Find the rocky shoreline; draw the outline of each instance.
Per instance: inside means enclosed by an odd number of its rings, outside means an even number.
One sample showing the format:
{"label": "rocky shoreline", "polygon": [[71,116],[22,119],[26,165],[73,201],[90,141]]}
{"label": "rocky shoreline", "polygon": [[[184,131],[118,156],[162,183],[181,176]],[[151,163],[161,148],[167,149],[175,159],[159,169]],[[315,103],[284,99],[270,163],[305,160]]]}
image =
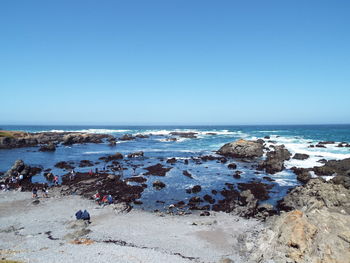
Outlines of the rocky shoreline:
{"label": "rocky shoreline", "polygon": [[[321,160],[323,165],[310,168],[290,168],[296,175],[301,184],[290,191],[275,207],[265,202],[269,197],[273,181],[270,177],[264,176],[266,183],[258,179],[234,185],[227,182],[225,189],[212,189],[211,194],[206,194],[202,197],[197,195],[202,189],[200,184],[186,190],[192,197],[188,200],[179,201],[171,205],[163,212],[172,215],[186,215],[194,213],[205,217],[209,217],[219,212],[225,212],[235,216],[266,221],[266,227],[258,234],[250,233],[242,237],[242,246],[247,262],[298,262],[346,262],[346,258],[350,258],[344,251],[349,251],[350,243],[350,158],[340,160]],[[139,200],[145,188],[152,187],[146,183],[151,175],[162,179],[178,161],[175,157],[167,159],[164,166],[161,162],[144,168],[146,173],[125,178],[119,172],[126,168],[122,165],[134,165],[129,161],[135,158],[146,158],[143,152],[135,152],[124,156],[120,153],[100,157],[107,167],[104,171],[84,173],[69,171],[75,168],[67,162],[56,163],[57,167],[68,170],[62,177],[62,185],[50,186],[52,190],[62,196],[78,195],[91,200],[96,192],[103,196],[112,196],[114,205],[122,205],[127,211],[143,203]],[[200,165],[209,161],[214,161],[225,164],[233,173],[233,178],[240,178],[242,172],[237,169],[237,162],[243,162],[257,173],[274,174],[285,170],[285,161],[292,159],[303,160],[309,158],[306,154],[297,153],[293,156],[284,145],[277,145],[270,142],[268,147],[267,138],[251,141],[243,139],[223,145],[215,154],[191,158],[190,161]],[[19,133],[8,139],[0,138],[0,147],[7,148],[37,146],[41,145],[41,151],[51,151],[57,144],[68,145],[79,143],[97,143],[108,142],[112,144],[119,140],[133,140],[142,136],[125,135],[118,139],[111,135],[74,133],[52,133],[26,134]],[[31,183],[31,178],[43,169],[29,166],[19,159],[13,166],[0,180],[0,184],[13,188],[19,188],[23,191],[30,191],[34,188],[48,188],[50,184]],[[196,139],[196,133],[171,133],[182,138]],[[152,183],[155,192],[163,188],[166,184],[160,179]],[[79,167],[92,167],[94,164],[87,160],[81,160]],[[191,172],[184,170],[182,175],[192,179]],[[332,142],[320,142],[314,147],[324,146]],[[331,180],[325,181],[323,176],[331,176]],[[347,147],[347,143],[342,143],[340,147]],[[125,164],[120,162],[127,158]],[[12,180],[14,176],[19,178]]]}

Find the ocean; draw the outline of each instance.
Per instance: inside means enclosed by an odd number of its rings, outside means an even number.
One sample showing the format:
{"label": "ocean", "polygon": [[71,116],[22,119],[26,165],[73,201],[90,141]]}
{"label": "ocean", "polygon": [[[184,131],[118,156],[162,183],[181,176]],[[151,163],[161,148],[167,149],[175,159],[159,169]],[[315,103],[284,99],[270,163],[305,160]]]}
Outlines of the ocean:
{"label": "ocean", "polygon": [[[344,159],[350,157],[350,147],[336,147],[339,142],[350,142],[350,125],[287,125],[231,126],[38,126],[0,125],[1,129],[32,132],[55,131],[55,132],[70,131],[93,133],[105,133],[120,137],[125,134],[137,134],[152,135],[148,138],[140,138],[130,141],[117,141],[117,146],[109,146],[108,142],[101,144],[80,144],[69,146],[59,146],[55,152],[40,152],[37,147],[0,150],[0,172],[7,171],[17,159],[22,159],[27,165],[44,167],[44,169],[51,168],[54,174],[61,176],[67,173],[67,171],[53,167],[59,161],[73,161],[77,171],[88,172],[92,167],[78,168],[79,160],[89,160],[93,162],[99,162],[97,158],[119,152],[125,155],[138,151],[143,151],[145,158],[136,158],[129,161],[126,157],[121,164],[128,169],[124,171],[123,177],[130,177],[136,175],[142,175],[147,171],[140,167],[132,170],[132,166],[141,164],[145,167],[160,163],[168,167],[173,167],[164,177],[152,176],[146,176],[148,186],[142,194],[142,203],[141,208],[146,209],[162,208],[176,202],[189,199],[191,195],[187,194],[185,190],[196,185],[201,185],[202,190],[197,196],[203,196],[213,190],[223,190],[228,184],[232,184],[236,187],[238,183],[258,180],[273,185],[268,203],[274,204],[285,195],[290,188],[299,184],[294,173],[289,169],[294,166],[304,168],[323,165],[318,160]],[[286,170],[272,175],[259,171],[258,175],[247,163],[231,160],[237,164],[237,170],[242,171],[241,179],[232,178],[233,171],[227,168],[227,164],[214,161],[210,161],[197,164],[190,158],[206,155],[211,155],[226,143],[241,139],[264,139],[265,136],[269,136],[271,141],[277,144],[284,144],[291,153],[304,153],[311,156],[305,160],[297,160],[293,159],[285,162]],[[173,131],[193,132],[197,133],[197,138],[180,138],[176,141],[167,141]],[[316,144],[320,141],[334,141],[334,144],[327,144],[325,148],[307,148],[311,144]],[[152,187],[152,183],[157,180],[161,180],[167,186],[160,190],[156,190]],[[32,182],[46,182],[45,176],[40,174],[32,178]],[[166,159],[175,157],[179,160],[173,165],[167,164]],[[192,174],[193,179],[182,175],[185,170]],[[104,163],[102,162],[92,168],[104,169]],[[273,178],[273,182],[263,179],[267,176]],[[186,159],[190,160],[189,164],[184,164]],[[164,201],[165,203],[155,202],[158,200]]]}

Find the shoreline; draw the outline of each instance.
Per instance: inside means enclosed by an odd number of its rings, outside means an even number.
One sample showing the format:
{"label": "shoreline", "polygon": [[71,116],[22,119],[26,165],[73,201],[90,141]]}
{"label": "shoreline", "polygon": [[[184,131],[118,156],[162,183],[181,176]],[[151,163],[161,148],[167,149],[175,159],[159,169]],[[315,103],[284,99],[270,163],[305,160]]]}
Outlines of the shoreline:
{"label": "shoreline", "polygon": [[[101,208],[93,202],[78,196],[61,196],[57,193],[52,193],[50,198],[39,198],[39,204],[34,205],[30,193],[20,192],[0,192],[0,207],[0,222],[1,256],[7,259],[18,260],[25,262],[72,262],[82,259],[86,262],[111,262],[118,258],[117,262],[217,262],[223,259],[230,259],[236,262],[245,262],[246,256],[238,254],[244,254],[244,250],[240,243],[243,237],[261,230],[263,223],[254,219],[247,219],[224,213],[213,213],[206,218],[195,214],[180,216],[174,216],[162,213],[158,214],[136,209],[132,210],[128,213],[122,212],[120,205],[112,205]],[[87,209],[91,216],[91,224],[82,227],[73,216],[78,209]],[[85,244],[76,244],[81,242]]]}

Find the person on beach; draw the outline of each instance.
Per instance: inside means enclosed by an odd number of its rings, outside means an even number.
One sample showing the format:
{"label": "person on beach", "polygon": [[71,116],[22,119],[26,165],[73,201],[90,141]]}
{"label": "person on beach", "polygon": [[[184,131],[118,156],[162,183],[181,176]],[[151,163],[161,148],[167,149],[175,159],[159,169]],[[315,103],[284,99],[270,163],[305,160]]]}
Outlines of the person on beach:
{"label": "person on beach", "polygon": [[97,167],[96,166],[95,172],[96,176],[99,172],[99,171]]}
{"label": "person on beach", "polygon": [[37,198],[38,196],[37,192],[38,192],[37,188],[35,186],[32,191],[32,198]]}
{"label": "person on beach", "polygon": [[54,185],[58,185],[59,181],[58,176],[54,176],[54,177],[53,181]]}
{"label": "person on beach", "polygon": [[100,194],[98,193],[100,192],[96,192],[95,196],[94,194],[93,196],[93,200],[94,198],[95,202],[99,203],[99,202],[101,198]]}
{"label": "person on beach", "polygon": [[70,180],[74,180],[74,179],[76,175],[75,171],[74,170],[73,168],[70,174]]}
{"label": "person on beach", "polygon": [[91,168],[89,171],[89,175],[92,176],[93,174],[93,172]]}

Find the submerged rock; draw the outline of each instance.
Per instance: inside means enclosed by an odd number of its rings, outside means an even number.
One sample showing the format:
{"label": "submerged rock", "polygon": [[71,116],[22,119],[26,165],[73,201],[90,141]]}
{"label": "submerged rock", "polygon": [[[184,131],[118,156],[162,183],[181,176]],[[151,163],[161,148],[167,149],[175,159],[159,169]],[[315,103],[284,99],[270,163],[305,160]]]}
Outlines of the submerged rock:
{"label": "submerged rock", "polygon": [[158,180],[154,182],[153,183],[153,187],[157,190],[159,190],[165,187],[166,186],[165,183],[162,182]]}
{"label": "submerged rock", "polygon": [[221,147],[217,153],[224,156],[238,158],[250,158],[261,157],[263,154],[263,146],[262,144],[255,141],[249,141],[241,139],[241,140],[236,141],[234,142],[228,143]]}
{"label": "submerged rock", "polygon": [[53,143],[49,143],[49,144],[41,146],[39,150],[40,151],[44,152],[48,152],[52,151],[51,152],[56,150],[56,145]]}
{"label": "submerged rock", "polygon": [[163,165],[159,163],[158,164],[144,168],[145,169],[149,172],[145,173],[145,175],[150,175],[161,176],[165,176],[167,172],[171,170],[172,168],[173,167],[167,168],[163,167]]}

